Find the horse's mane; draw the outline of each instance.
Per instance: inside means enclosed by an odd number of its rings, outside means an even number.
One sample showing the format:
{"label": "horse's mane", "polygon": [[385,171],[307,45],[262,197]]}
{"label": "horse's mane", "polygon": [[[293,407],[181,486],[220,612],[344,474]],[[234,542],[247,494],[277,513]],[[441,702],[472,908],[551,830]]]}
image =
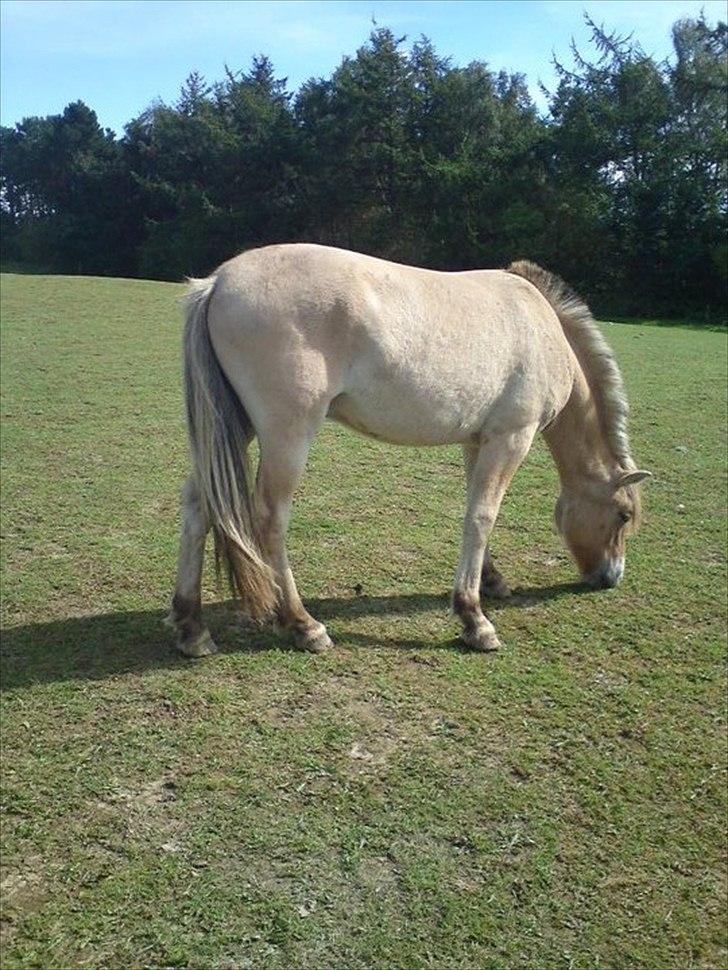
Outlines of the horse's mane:
{"label": "horse's mane", "polygon": [[580,364],[594,399],[603,433],[616,460],[623,469],[632,470],[636,467],[632,459],[627,427],[629,410],[623,378],[611,349],[599,330],[588,306],[561,278],[528,261],[512,262],[507,271],[524,278],[534,285],[551,304],[558,316],[566,336]]}

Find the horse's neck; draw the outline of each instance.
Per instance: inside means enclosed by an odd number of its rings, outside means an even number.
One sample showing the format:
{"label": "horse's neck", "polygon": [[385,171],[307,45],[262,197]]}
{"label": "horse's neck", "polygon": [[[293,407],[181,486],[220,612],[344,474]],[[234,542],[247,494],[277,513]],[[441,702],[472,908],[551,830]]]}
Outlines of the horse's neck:
{"label": "horse's neck", "polygon": [[545,431],[544,436],[551,451],[563,485],[577,486],[587,480],[606,479],[614,473],[616,462],[605,439],[594,398],[584,375],[580,370],[576,377],[570,398],[563,410]]}

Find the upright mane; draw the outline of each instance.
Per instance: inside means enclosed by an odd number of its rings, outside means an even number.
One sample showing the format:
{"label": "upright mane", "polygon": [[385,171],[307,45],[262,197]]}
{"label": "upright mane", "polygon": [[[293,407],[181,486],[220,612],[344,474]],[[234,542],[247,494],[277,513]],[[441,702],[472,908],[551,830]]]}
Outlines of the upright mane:
{"label": "upright mane", "polygon": [[627,428],[629,409],[623,378],[611,349],[599,330],[588,306],[561,278],[529,261],[523,260],[511,264],[506,271],[522,277],[534,285],[551,304],[558,316],[568,341],[580,364],[594,399],[602,431],[611,450],[619,465],[626,470],[634,469]]}

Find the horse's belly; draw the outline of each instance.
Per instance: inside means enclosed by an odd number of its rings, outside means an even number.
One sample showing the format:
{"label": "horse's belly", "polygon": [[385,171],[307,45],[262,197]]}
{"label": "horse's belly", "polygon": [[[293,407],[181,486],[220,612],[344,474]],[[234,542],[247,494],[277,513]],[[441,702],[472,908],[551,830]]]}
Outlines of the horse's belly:
{"label": "horse's belly", "polygon": [[489,395],[481,387],[469,387],[457,384],[438,388],[405,387],[395,381],[355,389],[341,394],[331,402],[328,417],[368,436],[395,444],[432,445],[466,442],[484,434],[515,430],[538,419],[530,394],[509,394],[507,404],[503,394]]}
{"label": "horse's belly", "polygon": [[328,417],[364,435],[394,444],[419,445],[435,445],[467,440],[474,434],[474,429],[454,415],[429,416],[417,409],[391,408],[388,403],[346,394],[342,394],[333,400],[328,412]]}

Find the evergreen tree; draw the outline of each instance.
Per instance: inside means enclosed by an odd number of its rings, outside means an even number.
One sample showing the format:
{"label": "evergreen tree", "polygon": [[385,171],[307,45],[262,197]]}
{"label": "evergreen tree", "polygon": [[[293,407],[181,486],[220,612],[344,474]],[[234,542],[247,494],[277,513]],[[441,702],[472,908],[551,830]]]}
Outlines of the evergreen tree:
{"label": "evergreen tree", "polygon": [[345,57],[329,78],[312,78],[293,96],[266,57],[255,57],[248,71],[225,70],[223,80],[210,85],[197,73],[189,74],[174,105],[157,102],[128,124],[121,140],[102,130],[93,111],[78,101],[60,115],[25,119],[13,128],[0,128],[0,213],[3,257],[60,271],[172,278],[202,274],[246,247],[302,239],[342,246],[442,270],[504,265],[516,257],[529,257],[562,274],[602,312],[720,315],[725,303],[727,262],[726,132],[728,27],[711,27],[702,17],[677,21],[673,29],[674,56],[659,64],[637,44],[592,24],[592,55],[574,49],[574,67],[557,64],[558,80],[546,118],[538,115],[522,75],[493,71],[482,61],[456,67],[423,37],[408,48],[390,29],[376,28],[354,56]]}
{"label": "evergreen tree", "polygon": [[130,205],[130,181],[124,167],[120,147],[112,132],[102,130],[93,111],[80,101],[67,106],[62,115],[26,119],[12,129],[4,127],[0,133],[0,171],[4,230],[9,232],[10,256],[59,271],[127,275],[134,271],[137,221]]}

